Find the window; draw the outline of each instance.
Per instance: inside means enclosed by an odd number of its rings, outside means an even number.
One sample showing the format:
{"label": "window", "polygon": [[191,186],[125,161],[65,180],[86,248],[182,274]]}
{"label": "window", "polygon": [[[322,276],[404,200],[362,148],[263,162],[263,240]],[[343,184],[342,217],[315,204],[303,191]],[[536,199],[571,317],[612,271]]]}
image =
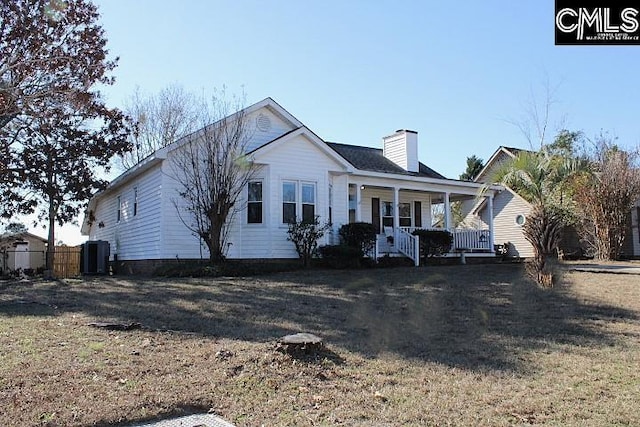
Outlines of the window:
{"label": "window", "polygon": [[313,221],[315,218],[315,201],[316,197],[315,192],[315,184],[308,183],[304,183],[301,185],[302,195],[302,221]]}
{"label": "window", "polygon": [[393,227],[394,217],[393,207],[393,203],[389,202],[383,201],[381,206],[382,210],[382,223],[383,227]]}
{"label": "window", "polygon": [[248,213],[247,222],[251,224],[261,224],[263,221],[263,185],[261,181],[254,181],[248,183]]}
{"label": "window", "polygon": [[411,203],[398,203],[399,213],[399,227],[411,227]]}
{"label": "window", "polygon": [[520,214],[515,217],[515,222],[518,226],[522,226],[525,224],[526,220],[526,219],[525,215],[521,214]]}
{"label": "window", "polygon": [[296,222],[297,217],[296,212],[296,208],[297,182],[283,182],[282,189],[283,211],[283,223],[292,223]]}
{"label": "window", "polygon": [[333,199],[333,186],[330,184],[328,188],[329,192],[329,223],[332,223],[333,221],[332,215]]}
{"label": "window", "polygon": [[133,216],[136,216],[138,211],[138,188],[136,187],[134,187],[133,192],[134,192],[133,199]]}
{"label": "window", "polygon": [[118,196],[117,199],[117,222],[120,222],[121,220],[121,215],[122,207],[121,200],[121,196]]}
{"label": "window", "polygon": [[[306,221],[314,221],[316,213],[316,183],[292,181],[285,181],[282,183],[283,223],[290,223],[295,222],[299,219]],[[301,218],[298,217],[301,213]]]}
{"label": "window", "polygon": [[348,197],[349,220],[349,223],[356,223],[356,207],[357,203],[356,196],[356,186],[352,184],[349,184]]}

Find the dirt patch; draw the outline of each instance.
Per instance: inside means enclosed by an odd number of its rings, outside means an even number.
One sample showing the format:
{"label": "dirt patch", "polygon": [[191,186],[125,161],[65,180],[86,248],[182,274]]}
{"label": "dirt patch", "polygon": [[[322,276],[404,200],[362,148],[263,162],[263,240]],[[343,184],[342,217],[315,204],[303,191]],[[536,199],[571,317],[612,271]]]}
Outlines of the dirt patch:
{"label": "dirt patch", "polygon": [[[0,283],[0,425],[124,425],[176,415],[212,412],[237,425],[507,425],[515,424],[638,425],[640,397],[640,277],[568,272],[562,284],[552,291],[542,291],[524,279],[520,265],[469,265],[375,270],[293,272],[250,278],[152,280],[104,278],[62,282]],[[277,341],[285,335],[307,331],[323,338],[323,348],[299,354],[278,351]],[[91,323],[140,324],[142,329],[112,330],[87,326]]]}

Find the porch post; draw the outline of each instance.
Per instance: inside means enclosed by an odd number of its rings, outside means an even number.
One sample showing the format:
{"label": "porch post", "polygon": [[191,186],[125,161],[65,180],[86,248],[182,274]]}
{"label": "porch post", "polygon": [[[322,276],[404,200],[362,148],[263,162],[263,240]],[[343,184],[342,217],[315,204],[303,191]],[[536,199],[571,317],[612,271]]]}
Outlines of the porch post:
{"label": "porch post", "polygon": [[397,229],[399,226],[399,190],[397,187],[393,187],[394,196],[393,203],[393,210],[394,220],[393,225],[394,223],[394,229]]}
{"label": "porch post", "polygon": [[489,195],[488,198],[487,203],[487,207],[489,215],[489,239],[490,249],[493,254],[495,250],[494,247],[495,242],[494,241],[494,225],[493,202],[493,195]]}
{"label": "porch post", "polygon": [[361,185],[360,183],[356,183],[356,205],[355,218],[356,222],[361,222],[362,220],[361,192]]}
{"label": "porch post", "polygon": [[450,198],[450,194],[449,192],[445,192],[444,201],[444,228],[448,230],[450,230],[449,229],[451,225],[451,213]]}

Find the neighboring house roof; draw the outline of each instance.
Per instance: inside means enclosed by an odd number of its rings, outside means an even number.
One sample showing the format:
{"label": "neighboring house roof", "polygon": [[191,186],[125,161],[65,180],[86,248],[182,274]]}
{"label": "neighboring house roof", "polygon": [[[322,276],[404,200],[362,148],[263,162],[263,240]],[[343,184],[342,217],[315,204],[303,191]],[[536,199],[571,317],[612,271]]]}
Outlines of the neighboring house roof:
{"label": "neighboring house roof", "polygon": [[30,238],[35,240],[39,240],[45,243],[49,240],[46,239],[31,233],[27,232],[20,232],[18,233],[6,233],[0,234],[0,241],[10,239],[19,239]]}
{"label": "neighboring house roof", "polygon": [[500,146],[492,155],[486,163],[482,170],[480,171],[474,179],[474,182],[485,182],[486,176],[491,170],[495,166],[499,163],[501,158],[505,156],[512,158],[514,158],[521,152],[529,151],[524,149],[516,148],[512,147]]}
{"label": "neighboring house roof", "polygon": [[382,149],[331,142],[326,144],[334,150],[356,168],[365,171],[388,173],[417,176],[440,179],[446,179],[445,177],[422,163],[419,163],[419,172],[408,172],[390,160],[384,157]]}

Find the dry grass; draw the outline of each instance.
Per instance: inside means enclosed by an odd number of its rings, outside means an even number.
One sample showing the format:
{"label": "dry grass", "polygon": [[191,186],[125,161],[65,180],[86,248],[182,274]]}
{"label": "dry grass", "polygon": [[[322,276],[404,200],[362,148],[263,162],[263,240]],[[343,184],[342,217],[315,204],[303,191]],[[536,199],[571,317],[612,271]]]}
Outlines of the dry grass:
{"label": "dry grass", "polygon": [[[124,425],[163,416],[211,410],[237,425],[555,425],[640,425],[640,276],[579,273],[567,273],[561,286],[551,291],[542,291],[523,279],[520,265],[473,266],[461,266],[352,271],[319,271],[271,275],[260,278],[153,280],[101,278],[67,282],[0,283],[0,426],[61,425]],[[277,337],[297,331],[312,332],[326,338],[326,352],[297,359],[274,349]],[[144,330],[112,332],[88,327],[87,322],[107,320],[143,323]]]}

